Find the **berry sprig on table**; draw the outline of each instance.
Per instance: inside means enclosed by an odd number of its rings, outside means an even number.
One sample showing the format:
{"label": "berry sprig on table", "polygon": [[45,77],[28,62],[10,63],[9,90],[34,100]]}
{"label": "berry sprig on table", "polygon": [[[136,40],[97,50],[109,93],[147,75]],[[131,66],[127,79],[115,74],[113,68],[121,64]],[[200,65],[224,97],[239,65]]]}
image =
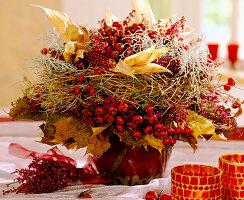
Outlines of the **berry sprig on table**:
{"label": "berry sprig on table", "polygon": [[163,195],[161,191],[159,195],[154,191],[150,191],[146,193],[145,198],[147,200],[172,200],[172,199],[171,195],[164,194]]}

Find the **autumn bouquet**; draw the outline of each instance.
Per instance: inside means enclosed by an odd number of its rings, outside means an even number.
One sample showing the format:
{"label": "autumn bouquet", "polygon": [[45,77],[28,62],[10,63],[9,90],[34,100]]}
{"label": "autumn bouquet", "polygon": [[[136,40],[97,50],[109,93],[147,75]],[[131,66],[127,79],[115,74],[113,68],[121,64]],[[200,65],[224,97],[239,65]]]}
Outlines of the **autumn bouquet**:
{"label": "autumn bouquet", "polygon": [[197,36],[187,25],[184,17],[176,21],[171,18],[155,21],[147,1],[132,0],[134,9],[125,20],[118,20],[109,9],[104,19],[99,22],[99,28],[90,28],[72,23],[66,14],[38,6],[44,10],[48,18],[54,26],[54,30],[45,37],[51,44],[47,47],[42,49],[40,57],[33,59],[33,66],[38,70],[39,80],[35,83],[26,80],[25,96],[15,102],[9,114],[15,120],[42,120],[46,121],[40,127],[44,133],[40,142],[51,145],[61,144],[70,149],[77,149],[86,147],[86,152],[94,155],[99,172],[112,175],[114,183],[133,184],[148,183],[152,178],[161,177],[173,145],[178,141],[188,142],[195,151],[198,137],[206,139],[225,139],[237,128],[236,117],[241,114],[241,101],[227,93],[235,83],[234,78],[229,78],[227,84],[223,85],[219,84],[218,65],[210,59],[204,36]]}

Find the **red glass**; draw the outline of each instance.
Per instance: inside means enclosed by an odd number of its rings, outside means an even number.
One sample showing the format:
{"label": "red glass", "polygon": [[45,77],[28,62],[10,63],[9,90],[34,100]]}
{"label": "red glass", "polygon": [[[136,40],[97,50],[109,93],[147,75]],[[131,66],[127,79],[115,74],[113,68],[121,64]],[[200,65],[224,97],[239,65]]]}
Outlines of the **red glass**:
{"label": "red glass", "polygon": [[[126,147],[124,143],[120,142],[117,138],[113,137],[114,138],[110,138],[111,148],[102,155],[101,157],[97,158],[96,163],[97,168],[100,173],[112,175],[113,184],[134,185],[147,184],[153,179],[163,177],[166,168],[167,162],[170,156],[172,151],[172,147],[167,148],[163,149],[161,153],[157,150],[149,146],[147,150],[142,147],[138,147],[132,148],[132,146]],[[119,159],[121,162],[118,167],[115,171],[111,170],[115,163],[115,161]],[[125,156],[122,156],[124,152]]]}
{"label": "red glass", "polygon": [[237,44],[228,44],[228,58],[230,61],[232,65],[232,68],[235,68],[234,63],[235,65],[235,63],[238,59],[238,51],[239,45]]}
{"label": "red glass", "polygon": [[173,199],[187,200],[191,199],[192,200],[202,199],[209,200],[222,200],[222,182],[221,184],[222,176],[222,171],[216,167],[201,165],[193,165],[187,164],[189,165],[183,165],[175,167],[171,170],[171,194]]}
{"label": "red glass", "polygon": [[223,170],[223,198],[227,200],[231,199],[239,200],[243,200],[244,198],[244,154],[224,154],[226,155],[222,155],[219,159],[219,168]]}
{"label": "red glass", "polygon": [[213,60],[217,60],[216,59],[218,56],[218,52],[219,44],[215,43],[209,43],[208,46],[209,52],[211,56],[210,58]]}

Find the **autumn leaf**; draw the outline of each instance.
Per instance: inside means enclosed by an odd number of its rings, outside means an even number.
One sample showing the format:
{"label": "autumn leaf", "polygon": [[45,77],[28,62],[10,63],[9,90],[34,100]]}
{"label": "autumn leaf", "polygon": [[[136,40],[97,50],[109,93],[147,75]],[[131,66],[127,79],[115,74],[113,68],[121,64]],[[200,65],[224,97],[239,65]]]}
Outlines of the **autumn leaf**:
{"label": "autumn leaf", "polygon": [[151,146],[156,149],[161,153],[162,153],[162,149],[166,147],[163,145],[163,143],[162,139],[157,138],[150,134],[148,134],[143,138],[147,141],[147,145],[145,145],[143,146],[147,149],[148,144],[150,146]]}
{"label": "autumn leaf", "polygon": [[87,139],[92,135],[92,131],[90,127],[86,126],[86,124],[78,119],[72,116],[61,119],[54,123],[47,122],[47,124],[43,125],[40,127],[44,133],[44,137],[42,138],[41,142],[46,144],[50,143],[54,143],[61,144],[65,146],[69,149],[77,148],[78,149],[87,146]]}
{"label": "autumn leaf", "polygon": [[193,111],[189,111],[188,120],[189,128],[190,126],[193,130],[193,136],[197,139],[201,134],[210,135],[216,135],[215,131],[215,127],[212,122],[213,121],[197,114]]}
{"label": "autumn leaf", "polygon": [[111,147],[110,141],[109,140],[109,136],[113,133],[109,131],[107,131],[98,134],[91,138],[90,139],[88,142],[86,154],[88,154],[90,153],[99,157]]}

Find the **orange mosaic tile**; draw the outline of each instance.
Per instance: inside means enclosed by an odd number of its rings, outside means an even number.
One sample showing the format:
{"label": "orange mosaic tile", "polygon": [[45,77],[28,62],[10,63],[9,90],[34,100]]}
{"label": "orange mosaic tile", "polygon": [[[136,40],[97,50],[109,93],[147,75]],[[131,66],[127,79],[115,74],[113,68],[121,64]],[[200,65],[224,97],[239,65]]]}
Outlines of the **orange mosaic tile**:
{"label": "orange mosaic tile", "polygon": [[239,154],[235,153],[237,154],[228,154],[222,155],[219,159],[219,166],[223,171],[223,199],[230,200],[228,199],[235,200],[243,200],[244,198],[244,154]]}
{"label": "orange mosaic tile", "polygon": [[219,169],[214,167],[202,165],[181,165],[183,166],[178,166],[172,169],[171,174],[172,184],[172,188],[171,192],[173,199],[192,200],[222,200],[222,186],[221,182],[222,178],[222,171]]}

